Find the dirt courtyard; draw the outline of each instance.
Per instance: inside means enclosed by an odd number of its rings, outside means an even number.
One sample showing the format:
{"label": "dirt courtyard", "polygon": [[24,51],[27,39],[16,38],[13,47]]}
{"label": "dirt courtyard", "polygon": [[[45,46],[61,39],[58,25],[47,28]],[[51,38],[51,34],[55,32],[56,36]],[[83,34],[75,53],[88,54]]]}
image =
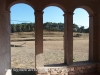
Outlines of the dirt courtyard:
{"label": "dirt courtyard", "polygon": [[[26,42],[27,43],[22,46],[24,47],[11,47],[11,64],[12,68],[34,68],[35,61],[34,63],[35,57],[35,42],[33,41],[20,41],[18,42],[11,42],[11,44],[17,45],[22,44]],[[63,63],[64,61],[64,54],[63,45],[63,41],[44,41],[43,43],[44,49],[43,47],[44,51],[43,53],[44,57],[44,62],[45,66],[47,64],[54,64]],[[75,62],[80,61],[84,61],[88,60],[88,55],[89,47],[88,49],[89,45],[89,40],[85,39],[84,40],[80,39],[78,40],[73,40],[73,61]]]}

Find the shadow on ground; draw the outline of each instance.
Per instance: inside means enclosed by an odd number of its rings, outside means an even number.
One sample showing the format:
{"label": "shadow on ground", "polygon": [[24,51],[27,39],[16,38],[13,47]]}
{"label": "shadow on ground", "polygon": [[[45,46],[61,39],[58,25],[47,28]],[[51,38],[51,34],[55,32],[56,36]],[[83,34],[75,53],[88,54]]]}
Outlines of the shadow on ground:
{"label": "shadow on ground", "polygon": [[[68,65],[64,63],[61,63],[57,64],[47,64],[43,66],[45,67],[61,67],[68,66]],[[71,65],[69,66],[80,65],[81,65],[93,63],[94,62],[86,61],[78,61],[80,62],[75,62]]]}
{"label": "shadow on ground", "polygon": [[58,64],[47,64],[43,66],[45,67],[59,67],[68,66],[66,64],[62,63]]}

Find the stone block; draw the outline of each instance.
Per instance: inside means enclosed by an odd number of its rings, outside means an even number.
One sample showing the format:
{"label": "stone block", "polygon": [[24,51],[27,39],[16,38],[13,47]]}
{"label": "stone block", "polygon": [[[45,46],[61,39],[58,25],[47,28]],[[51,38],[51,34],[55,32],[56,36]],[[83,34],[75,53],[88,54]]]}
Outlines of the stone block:
{"label": "stone block", "polygon": [[75,75],[75,72],[69,72],[68,75]]}

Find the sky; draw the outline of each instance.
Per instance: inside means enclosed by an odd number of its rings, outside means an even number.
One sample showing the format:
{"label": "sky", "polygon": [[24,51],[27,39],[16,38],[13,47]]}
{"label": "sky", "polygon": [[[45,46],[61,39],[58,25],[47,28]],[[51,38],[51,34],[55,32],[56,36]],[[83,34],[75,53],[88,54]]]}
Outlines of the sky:
{"label": "sky", "polygon": [[[33,22],[34,24],[35,20],[34,9],[30,6],[26,4],[20,3],[18,4],[16,4],[11,7],[10,10],[11,11],[10,15],[11,19],[10,17],[11,23],[12,24],[21,23],[25,22],[28,23]],[[54,6],[48,6],[50,7],[46,7],[43,11],[44,12],[43,17],[43,23],[48,22],[50,22],[61,23],[59,22],[64,23],[64,18],[63,14],[64,14],[63,10],[58,7]],[[89,15],[87,11],[81,8],[76,8],[78,9],[75,9],[73,13],[74,13],[73,18],[73,23],[74,23],[80,26],[84,26],[86,28],[90,27],[89,26]]]}

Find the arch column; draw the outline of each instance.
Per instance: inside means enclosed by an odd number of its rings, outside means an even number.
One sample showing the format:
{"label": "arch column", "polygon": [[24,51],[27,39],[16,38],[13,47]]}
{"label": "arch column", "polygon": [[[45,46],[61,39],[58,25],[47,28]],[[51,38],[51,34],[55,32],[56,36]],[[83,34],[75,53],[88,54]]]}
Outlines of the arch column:
{"label": "arch column", "polygon": [[98,56],[99,56],[98,62],[100,63],[100,12],[98,15],[98,35],[99,33],[98,38],[98,46],[99,48],[98,49],[98,54],[99,52]]}
{"label": "arch column", "polygon": [[99,51],[100,53],[99,48],[100,48],[99,45],[100,47],[99,42],[99,38],[100,40],[99,35],[100,29],[99,31],[100,21],[100,14],[94,14],[93,17],[93,61],[95,62],[99,62],[99,58],[100,54]]}
{"label": "arch column", "polygon": [[89,61],[93,61],[93,16],[95,15],[91,14],[93,15],[89,15]]}
{"label": "arch column", "polygon": [[73,63],[73,12],[68,12],[64,14],[64,63],[68,65],[74,64]]}
{"label": "arch column", "polygon": [[36,68],[41,67],[43,67],[44,63],[43,62],[43,12],[41,11],[37,11],[36,9],[35,14],[35,66]]}
{"label": "arch column", "polygon": [[11,57],[10,44],[10,12],[6,10],[6,4],[5,0],[1,2],[0,3],[0,75],[7,75],[7,74],[9,70],[9,75],[11,75]]}

